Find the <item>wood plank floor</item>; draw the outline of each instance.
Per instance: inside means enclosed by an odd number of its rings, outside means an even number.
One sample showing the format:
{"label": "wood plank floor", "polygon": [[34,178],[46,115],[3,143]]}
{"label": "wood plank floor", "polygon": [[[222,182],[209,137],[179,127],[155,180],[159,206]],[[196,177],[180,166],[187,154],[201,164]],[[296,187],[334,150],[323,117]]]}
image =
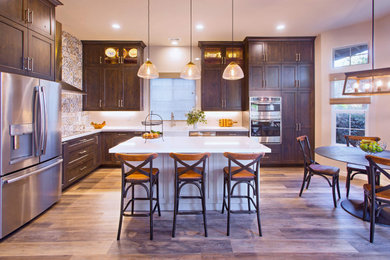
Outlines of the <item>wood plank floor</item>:
{"label": "wood plank floor", "polygon": [[[203,237],[202,216],[178,216],[176,238],[171,238],[172,212],[163,212],[161,217],[155,216],[155,241],[149,241],[148,218],[125,218],[120,241],[116,241],[119,205],[120,169],[99,169],[66,191],[59,202],[48,211],[24,227],[5,239],[0,244],[0,259],[236,259],[302,259],[307,257],[311,259],[389,259],[390,249],[390,227],[377,225],[375,245],[369,243],[369,224],[351,216],[340,207],[334,210],[330,189],[321,177],[313,178],[311,186],[299,199],[298,192],[301,184],[302,168],[263,168],[261,178],[261,201],[263,237],[258,237],[255,214],[232,215],[232,237],[226,237],[226,215],[211,211],[208,215],[209,238]],[[362,198],[362,181],[352,181],[352,198]],[[341,181],[341,196],[345,198],[344,177]]]}

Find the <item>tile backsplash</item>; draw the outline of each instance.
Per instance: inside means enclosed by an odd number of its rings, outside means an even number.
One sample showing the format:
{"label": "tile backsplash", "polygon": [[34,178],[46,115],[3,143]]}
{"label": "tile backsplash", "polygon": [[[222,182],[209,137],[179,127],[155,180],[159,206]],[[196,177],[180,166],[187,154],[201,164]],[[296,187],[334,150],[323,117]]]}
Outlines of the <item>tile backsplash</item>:
{"label": "tile backsplash", "polygon": [[[62,80],[82,90],[82,45],[81,41],[67,32],[63,31],[62,34],[62,62],[63,60],[62,69]],[[82,111],[82,95],[63,93],[62,96],[62,136],[68,136],[84,130],[87,126],[89,122],[88,113]]]}

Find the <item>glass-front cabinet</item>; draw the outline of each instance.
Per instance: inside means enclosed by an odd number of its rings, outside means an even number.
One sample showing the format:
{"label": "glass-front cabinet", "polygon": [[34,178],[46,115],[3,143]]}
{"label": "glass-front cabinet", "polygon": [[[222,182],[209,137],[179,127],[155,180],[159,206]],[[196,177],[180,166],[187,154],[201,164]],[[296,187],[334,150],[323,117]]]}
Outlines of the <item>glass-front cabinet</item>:
{"label": "glass-front cabinet", "polygon": [[228,64],[233,61],[237,62],[235,63],[243,64],[243,48],[240,46],[232,46],[228,44],[225,45],[227,46],[213,46],[203,47],[202,50],[203,50],[202,55],[202,63],[205,65],[215,65]]}
{"label": "glass-front cabinet", "polygon": [[139,57],[139,49],[137,46],[133,46],[125,45],[127,46],[119,45],[111,45],[109,46],[105,46],[104,51],[104,64],[115,64],[134,65],[138,65],[140,60]]}

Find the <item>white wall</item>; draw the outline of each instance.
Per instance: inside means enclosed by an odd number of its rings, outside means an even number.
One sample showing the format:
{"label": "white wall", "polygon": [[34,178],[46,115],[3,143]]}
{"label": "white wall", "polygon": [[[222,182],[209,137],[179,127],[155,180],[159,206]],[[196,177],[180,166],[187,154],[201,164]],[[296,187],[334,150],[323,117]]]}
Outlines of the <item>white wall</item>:
{"label": "white wall", "polygon": [[[316,69],[315,73],[316,81],[315,91],[316,105],[315,136],[316,146],[331,145],[331,107],[329,103],[330,87],[329,74],[370,69],[371,69],[371,55],[369,59],[370,64],[352,66],[345,68],[332,69],[332,50],[335,48],[362,43],[367,43],[371,51],[371,22],[366,22],[322,33],[316,40]],[[390,144],[390,95],[371,96],[371,104],[369,105],[368,124],[368,131],[367,135],[378,136]],[[390,15],[375,21],[375,68],[390,67]],[[344,165],[320,157],[316,159],[320,162],[345,168]]]}

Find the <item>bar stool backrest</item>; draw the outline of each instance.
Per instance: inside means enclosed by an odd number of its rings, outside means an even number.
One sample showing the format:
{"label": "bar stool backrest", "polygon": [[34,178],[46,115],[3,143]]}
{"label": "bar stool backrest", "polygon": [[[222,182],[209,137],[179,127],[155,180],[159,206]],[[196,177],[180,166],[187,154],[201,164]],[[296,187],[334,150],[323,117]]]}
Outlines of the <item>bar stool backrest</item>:
{"label": "bar stool backrest", "polygon": [[[179,176],[188,172],[191,171],[195,172],[201,175],[203,175],[205,169],[207,157],[208,159],[210,155],[210,153],[185,154],[179,153],[170,153],[169,156],[174,159],[175,167],[175,171],[177,174]],[[178,171],[178,165],[185,167],[179,173]],[[185,161],[197,161],[192,164],[189,164]],[[202,170],[200,170],[196,167],[202,167]],[[198,165],[202,164],[202,166],[198,166]]]}
{"label": "bar stool backrest", "polygon": [[371,137],[359,136],[345,135],[346,145],[349,146],[357,147],[357,146],[360,141],[364,139],[364,140],[377,141],[377,142],[381,140],[381,138],[377,137]]}
{"label": "bar stool backrest", "polygon": [[[118,153],[114,155],[120,160],[122,167],[122,172],[125,178],[135,173],[142,174],[148,177],[150,177],[152,174],[153,163],[152,162],[154,159],[158,157],[158,153],[142,154],[122,154]],[[136,161],[141,161],[143,162],[137,165],[130,164],[129,162],[133,162]],[[149,164],[150,171],[146,171],[142,169],[143,167],[144,169],[147,164]],[[129,171],[125,169],[125,166],[129,167]]]}
{"label": "bar stool backrest", "polygon": [[305,167],[309,166],[311,164],[315,163],[314,159],[312,157],[312,153],[309,141],[307,136],[305,135],[303,136],[301,136],[297,137],[297,140],[300,146],[301,150],[303,154],[304,159],[304,163]]}
{"label": "bar stool backrest", "polygon": [[376,192],[371,193],[374,197],[376,193],[381,192],[390,189],[390,185],[380,187],[376,185],[375,179],[376,173],[376,172],[380,172],[381,173],[389,180],[390,180],[390,174],[384,169],[379,165],[381,165],[390,166],[390,159],[380,157],[371,155],[366,155],[366,158],[369,162],[370,167],[369,168],[369,182],[371,185],[371,190]]}
{"label": "bar stool backrest", "polygon": [[[228,157],[228,165],[231,176],[233,176],[238,173],[244,170],[245,170],[255,175],[257,175],[259,171],[260,164],[260,160],[264,155],[264,153],[234,153],[226,152],[223,154],[227,159]],[[239,168],[231,172],[232,162],[238,166]],[[250,161],[249,163],[245,164],[239,161]],[[250,167],[254,166],[255,170],[254,170]]]}

